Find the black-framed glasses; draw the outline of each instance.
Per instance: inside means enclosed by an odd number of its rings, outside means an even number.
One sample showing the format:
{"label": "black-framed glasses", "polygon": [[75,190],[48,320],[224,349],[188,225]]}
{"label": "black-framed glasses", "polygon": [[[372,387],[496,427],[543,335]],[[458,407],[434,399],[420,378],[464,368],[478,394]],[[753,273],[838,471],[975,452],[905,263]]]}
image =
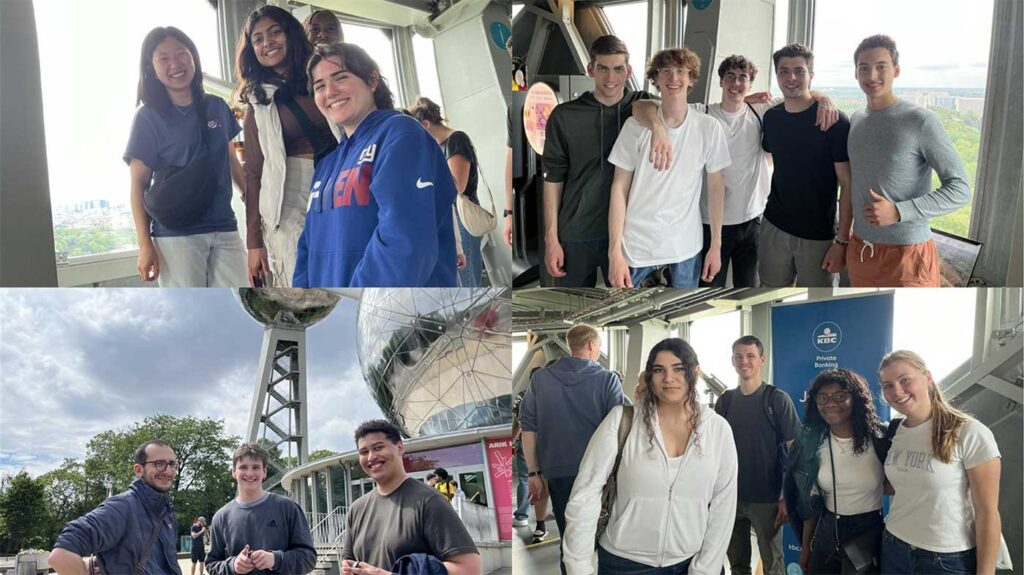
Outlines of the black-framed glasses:
{"label": "black-framed glasses", "polygon": [[822,406],[826,405],[830,402],[837,404],[845,403],[852,395],[846,391],[840,391],[830,394],[819,393],[815,395],[815,401],[817,405]]}
{"label": "black-framed glasses", "polygon": [[159,471],[165,471],[169,467],[175,470],[178,466],[178,462],[175,460],[153,460],[144,462],[144,464],[152,464]]}

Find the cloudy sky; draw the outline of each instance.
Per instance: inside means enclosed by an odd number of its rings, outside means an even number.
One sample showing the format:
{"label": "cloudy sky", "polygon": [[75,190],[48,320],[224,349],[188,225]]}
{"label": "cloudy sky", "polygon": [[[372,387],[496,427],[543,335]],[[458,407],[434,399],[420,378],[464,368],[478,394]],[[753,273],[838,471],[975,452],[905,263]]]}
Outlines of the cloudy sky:
{"label": "cloudy sky", "polygon": [[[126,427],[156,413],[224,419],[227,434],[244,436],[252,394],[257,380],[263,328],[238,305],[229,289],[168,289],[36,290],[0,290],[0,475],[25,469],[34,476],[57,467],[65,457],[83,459],[87,440],[106,430]],[[307,331],[307,376],[311,451],[323,448],[341,451],[353,449],[352,433],[360,421],[382,416],[362,380],[356,349],[356,301],[342,300],[330,315]]]}

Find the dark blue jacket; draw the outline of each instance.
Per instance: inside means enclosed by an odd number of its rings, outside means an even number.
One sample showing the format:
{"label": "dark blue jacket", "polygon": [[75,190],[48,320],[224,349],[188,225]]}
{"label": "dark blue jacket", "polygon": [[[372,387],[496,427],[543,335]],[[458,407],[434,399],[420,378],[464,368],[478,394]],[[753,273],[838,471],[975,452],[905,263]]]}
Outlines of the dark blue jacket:
{"label": "dark blue jacket", "polygon": [[448,572],[443,562],[435,556],[424,553],[415,553],[400,557],[391,568],[390,571],[397,575],[448,575]]}
{"label": "dark blue jacket", "polygon": [[147,573],[146,556],[147,547],[156,528],[156,540],[160,542],[165,556],[165,560],[175,574],[180,574],[176,553],[178,527],[169,495],[158,492],[140,479],[135,479],[127,491],[109,498],[89,513],[66,524],[54,547],[64,549],[84,557],[95,554],[99,557],[101,573],[123,575]]}
{"label": "dark blue jacket", "polygon": [[377,110],[370,113],[349,137],[343,136],[337,148],[318,163],[312,179],[305,225],[298,244],[293,287],[457,287],[455,243],[451,211],[456,195],[455,183],[440,147],[416,120],[393,110]]}

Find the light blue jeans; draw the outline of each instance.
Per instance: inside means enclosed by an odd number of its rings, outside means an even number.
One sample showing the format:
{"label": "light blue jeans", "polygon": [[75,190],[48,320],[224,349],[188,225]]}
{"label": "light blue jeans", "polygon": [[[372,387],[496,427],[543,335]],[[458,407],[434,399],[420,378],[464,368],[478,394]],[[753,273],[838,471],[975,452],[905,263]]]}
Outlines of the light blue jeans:
{"label": "light blue jeans", "polygon": [[157,283],[159,287],[245,287],[249,285],[247,277],[247,252],[237,231],[230,232],[213,232],[183,236],[154,237],[153,242],[158,256],[159,272]]}
{"label": "light blue jeans", "polygon": [[[672,264],[668,264],[668,277],[672,287],[677,288],[697,288],[700,275],[702,260],[700,253],[684,261]],[[649,266],[638,268],[630,268],[631,280],[634,286],[638,287],[643,280],[654,271],[663,266]]]}

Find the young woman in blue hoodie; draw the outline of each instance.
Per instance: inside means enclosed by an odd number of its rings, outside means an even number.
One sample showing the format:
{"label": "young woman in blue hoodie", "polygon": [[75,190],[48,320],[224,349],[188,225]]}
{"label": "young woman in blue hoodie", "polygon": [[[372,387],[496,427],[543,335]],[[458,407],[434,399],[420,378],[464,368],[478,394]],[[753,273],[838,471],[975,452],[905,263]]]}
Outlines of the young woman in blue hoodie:
{"label": "young woman in blue hoodie", "polygon": [[311,184],[305,226],[299,241],[293,287],[451,287],[457,285],[455,244],[450,210],[457,190],[441,149],[416,120],[394,110],[393,97],[380,74],[379,66],[360,48],[352,44],[338,43],[317,48],[306,66],[315,103],[327,119],[340,127],[343,135],[337,148],[317,165]]}

